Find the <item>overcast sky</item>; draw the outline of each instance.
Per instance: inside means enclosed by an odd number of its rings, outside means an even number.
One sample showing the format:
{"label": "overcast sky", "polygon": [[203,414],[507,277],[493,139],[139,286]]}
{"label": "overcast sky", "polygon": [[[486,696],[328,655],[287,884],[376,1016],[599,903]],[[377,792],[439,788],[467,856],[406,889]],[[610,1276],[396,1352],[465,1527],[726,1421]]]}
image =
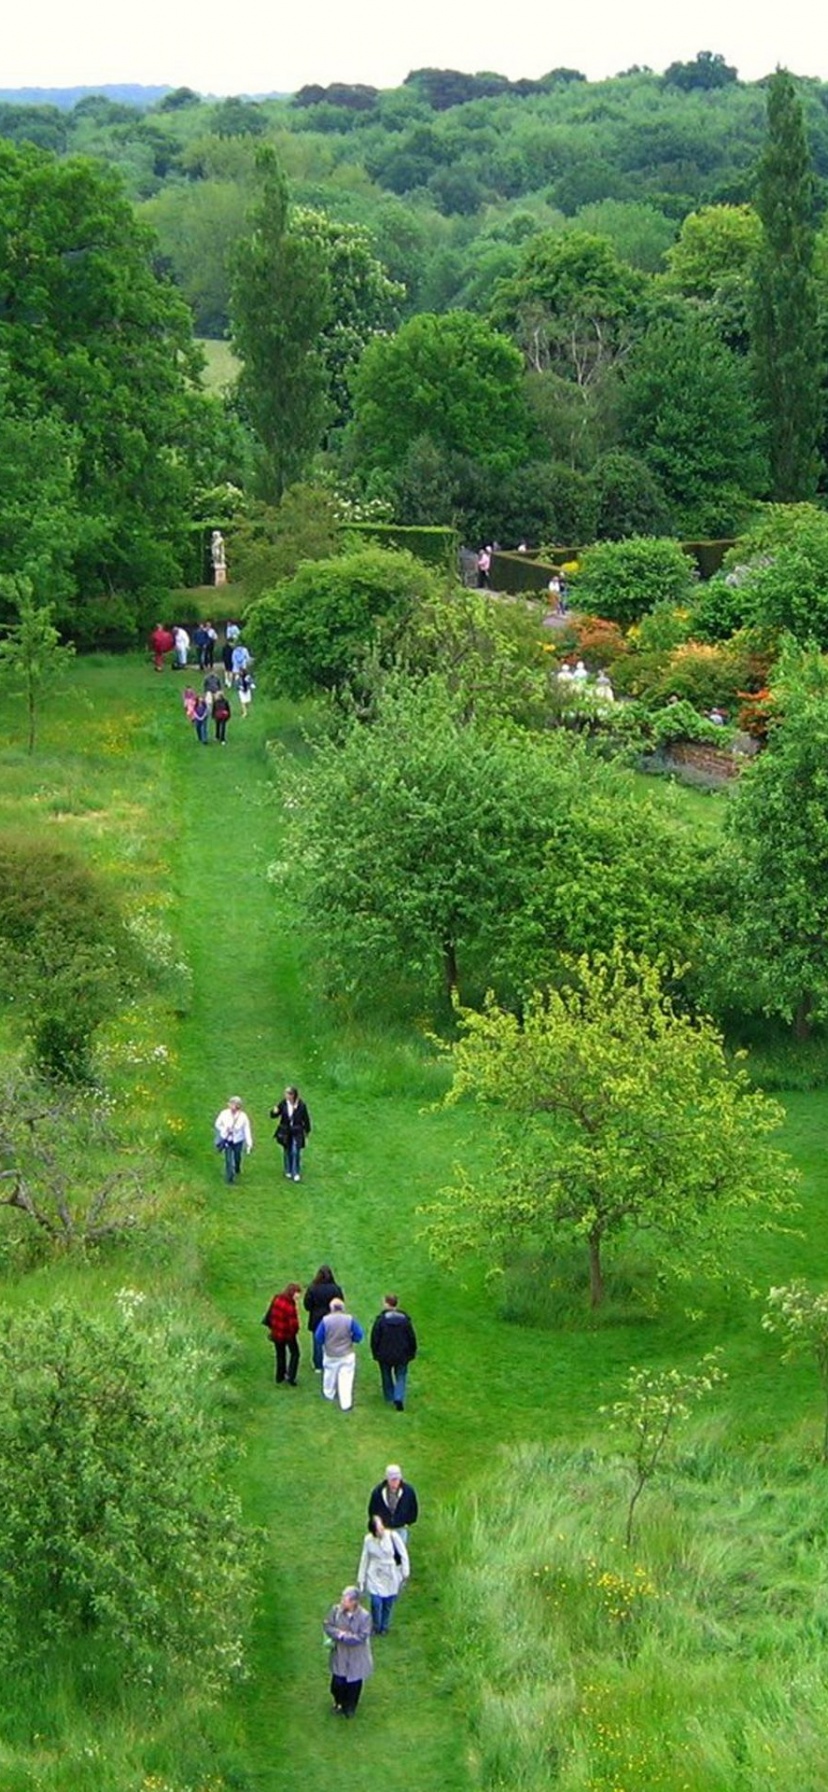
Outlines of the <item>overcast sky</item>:
{"label": "overcast sky", "polygon": [[691,6],[670,5],[668,0],[572,0],[556,7],[543,0],[375,0],[239,0],[220,8],[211,0],[46,0],[12,3],[1,34],[0,87],[90,85],[125,82],[192,87],[204,94],[291,92],[307,82],[360,81],[382,87],[398,86],[412,67],[435,66],[536,77],[556,66],[576,67],[594,80],[642,63],[660,72],[674,59],[691,59],[700,48],[722,53],[744,79],[756,79],[781,64],[796,73],[828,79],[828,13],[814,0],[791,0],[782,5],[744,0],[698,0]]}

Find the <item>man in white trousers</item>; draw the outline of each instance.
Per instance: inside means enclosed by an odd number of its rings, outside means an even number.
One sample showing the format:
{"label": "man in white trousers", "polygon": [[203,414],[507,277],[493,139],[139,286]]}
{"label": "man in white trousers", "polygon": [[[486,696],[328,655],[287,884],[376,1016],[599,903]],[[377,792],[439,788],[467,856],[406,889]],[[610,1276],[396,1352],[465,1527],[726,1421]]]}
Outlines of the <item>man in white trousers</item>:
{"label": "man in white trousers", "polygon": [[364,1331],[358,1321],[346,1311],[344,1301],[335,1297],[330,1304],[330,1310],[321,1321],[314,1334],[317,1344],[321,1346],[323,1371],[322,1392],[325,1398],[332,1401],[337,1397],[342,1411],[352,1409],[356,1359],[354,1346],[363,1341]]}

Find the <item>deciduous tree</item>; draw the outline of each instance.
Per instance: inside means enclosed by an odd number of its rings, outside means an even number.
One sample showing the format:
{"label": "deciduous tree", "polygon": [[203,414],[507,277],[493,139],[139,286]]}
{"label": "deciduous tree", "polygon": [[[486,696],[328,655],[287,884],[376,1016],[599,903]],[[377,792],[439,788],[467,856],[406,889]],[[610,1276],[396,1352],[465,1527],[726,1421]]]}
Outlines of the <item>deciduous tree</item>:
{"label": "deciduous tree", "polygon": [[521,356],[512,343],[483,320],[466,312],[451,312],[443,316],[421,314],[404,324],[394,337],[370,341],[355,374],[353,384],[357,454],[370,466],[395,471],[413,442],[428,436],[440,449],[468,458],[502,474],[526,460],[530,430],[523,391]]}
{"label": "deciduous tree", "polygon": [[617,948],[610,954],[570,961],[565,986],[532,995],[522,1015],[506,1012],[490,997],[482,1011],[459,1010],[460,1036],[446,1051],[454,1071],[449,1103],[470,1096],[485,1113],[487,1131],[497,1143],[493,1162],[474,1178],[464,1174],[427,1212],[431,1247],[437,1257],[450,1261],[461,1251],[478,1251],[494,1264],[519,1239],[546,1244],[558,1237],[580,1238],[588,1254],[591,1304],[597,1307],[604,1295],[604,1248],[622,1232],[647,1230],[660,1238],[664,1268],[698,1257],[735,1270],[734,1227],[740,1216],[756,1231],[787,1207],[792,1178],[781,1153],[768,1140],[782,1122],[782,1109],[752,1088],[744,1071],[731,1065],[713,1024],[681,1012],[674,1006],[657,965]]}
{"label": "deciduous tree", "polygon": [[779,1016],[793,1026],[798,1037],[806,1038],[813,1024],[828,1017],[828,670],[821,656],[791,648],[782,659],[773,687],[774,704],[765,751],[743,773],[725,821],[728,856],[722,871],[723,891],[729,891],[732,921],[721,943],[721,974],[735,1007]]}
{"label": "deciduous tree", "polygon": [[167,586],[177,578],[185,542],[191,483],[189,468],[196,417],[197,362],[187,308],[169,283],[156,274],[151,234],[137,222],[117,176],[98,163],[71,157],[58,161],[36,149],[0,143],[0,351],[4,358],[4,405],[12,417],[63,426],[71,443],[73,490],[87,529],[73,556],[74,571],[87,596],[102,589],[135,589]]}

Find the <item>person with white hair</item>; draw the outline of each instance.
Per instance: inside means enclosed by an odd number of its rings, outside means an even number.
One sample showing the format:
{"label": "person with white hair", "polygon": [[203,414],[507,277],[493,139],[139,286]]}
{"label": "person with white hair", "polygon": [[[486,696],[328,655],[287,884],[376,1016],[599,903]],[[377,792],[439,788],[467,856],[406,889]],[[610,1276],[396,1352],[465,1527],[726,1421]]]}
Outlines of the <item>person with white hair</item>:
{"label": "person with white hair", "polygon": [[253,1147],[252,1131],[249,1119],[238,1096],[232,1096],[217,1116],[214,1124],[216,1149],[223,1153],[225,1169],[225,1181],[232,1185],[240,1175],[243,1154],[249,1154]]}
{"label": "person with white hair", "polygon": [[324,1635],[330,1646],[330,1689],[333,1702],[333,1715],[351,1719],[355,1714],[364,1682],[373,1672],[371,1641],[372,1621],[370,1615],[360,1603],[360,1589],[354,1585],[344,1588],[339,1600],[330,1610],[323,1624]]}
{"label": "person with white hair", "polygon": [[356,1365],[355,1346],[363,1341],[364,1331],[359,1322],[345,1310],[345,1301],[336,1297],[331,1299],[329,1311],[316,1328],[315,1338],[322,1351],[322,1396],[331,1401],[338,1397],[341,1411],[351,1411],[353,1403],[353,1389]]}

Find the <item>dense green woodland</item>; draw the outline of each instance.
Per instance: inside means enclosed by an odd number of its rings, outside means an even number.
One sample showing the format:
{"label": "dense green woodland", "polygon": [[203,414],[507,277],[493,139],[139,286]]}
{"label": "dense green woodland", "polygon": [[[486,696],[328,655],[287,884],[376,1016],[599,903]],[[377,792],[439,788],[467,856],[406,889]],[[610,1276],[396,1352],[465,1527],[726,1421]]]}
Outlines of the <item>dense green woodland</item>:
{"label": "dense green woodland", "polygon": [[[29,579],[83,644],[134,640],[169,584],[204,578],[202,522],[229,522],[252,496],[273,505],[300,478],[336,490],[341,507],[408,525],[455,525],[467,539],[575,547],[624,536],[733,537],[763,499],[812,499],[823,488],[828,239],[821,222],[828,158],[825,88],[784,75],[745,85],[721,59],[706,52],[659,75],[637,69],[596,85],[563,68],[531,83],[421,69],[390,93],[357,88],[306,89],[288,99],[205,101],[181,88],[143,109],[91,94],[72,107],[0,106],[0,418],[5,464],[15,469],[0,506],[3,571]],[[194,337],[230,338],[239,375],[220,392],[204,390]]]}

